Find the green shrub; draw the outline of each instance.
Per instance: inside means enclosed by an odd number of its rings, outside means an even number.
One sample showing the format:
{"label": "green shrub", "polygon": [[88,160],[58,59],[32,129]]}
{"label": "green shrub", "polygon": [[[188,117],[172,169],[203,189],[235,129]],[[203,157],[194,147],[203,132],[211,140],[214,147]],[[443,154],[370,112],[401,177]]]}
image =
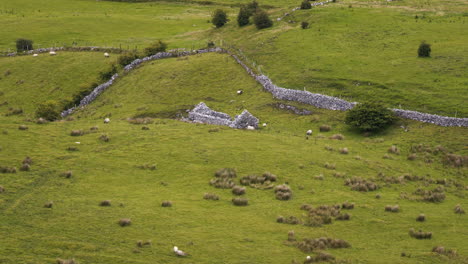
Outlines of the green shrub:
{"label": "green shrub", "polygon": [[60,113],[61,113],[59,104],[55,101],[53,100],[49,100],[40,104],[39,105],[36,111],[36,117],[41,118],[43,118],[47,120],[52,121],[59,119],[61,117]]}
{"label": "green shrub", "polygon": [[257,12],[256,12],[253,19],[254,19],[254,24],[256,25],[257,29],[262,29],[267,28],[272,26],[273,24],[272,20],[271,20],[266,12],[262,10],[261,10]]}
{"label": "green shrub", "polygon": [[218,9],[213,13],[212,20],[212,24],[219,28],[223,26],[228,22],[228,18],[226,12],[220,9]]}
{"label": "green shrub", "polygon": [[418,49],[418,57],[430,57],[431,49],[431,45],[423,41],[420,45]]}
{"label": "green shrub", "polygon": [[167,44],[161,41],[162,40],[157,40],[156,42],[149,46],[150,47],[145,48],[144,52],[145,56],[150,56],[155,54],[159,52],[162,52],[166,51],[167,47]]}
{"label": "green shrub", "polygon": [[18,52],[28,51],[29,50],[33,50],[33,41],[28,39],[23,39],[21,38],[16,40],[16,48]]}
{"label": "green shrub", "polygon": [[247,4],[247,6],[246,7],[249,12],[249,16],[251,16],[257,12],[259,10],[260,10],[258,2],[254,0],[254,1],[250,2],[252,3]]}
{"label": "green shrub", "polygon": [[249,19],[251,15],[251,13],[247,7],[246,6],[242,6],[240,9],[237,19],[238,24],[240,27],[245,26],[249,24]]}
{"label": "green shrub", "polygon": [[309,27],[309,23],[305,21],[301,22],[301,28],[303,29],[307,29]]}
{"label": "green shrub", "polygon": [[387,127],[393,123],[396,119],[394,113],[390,110],[379,104],[373,103],[364,103],[356,106],[352,109],[348,111],[345,119],[345,123],[349,125],[362,131],[376,131],[381,130]]}
{"label": "green shrub", "polygon": [[310,9],[312,8],[311,4],[308,0],[304,0],[301,4],[300,8],[303,9]]}
{"label": "green shrub", "polygon": [[129,64],[134,60],[138,58],[138,56],[135,52],[131,52],[129,53],[125,53],[119,56],[117,62],[119,65],[124,66],[128,65]]}
{"label": "green shrub", "polygon": [[100,77],[101,81],[105,82],[109,80],[113,75],[117,73],[117,68],[115,64],[112,64],[111,68],[108,70],[100,72]]}

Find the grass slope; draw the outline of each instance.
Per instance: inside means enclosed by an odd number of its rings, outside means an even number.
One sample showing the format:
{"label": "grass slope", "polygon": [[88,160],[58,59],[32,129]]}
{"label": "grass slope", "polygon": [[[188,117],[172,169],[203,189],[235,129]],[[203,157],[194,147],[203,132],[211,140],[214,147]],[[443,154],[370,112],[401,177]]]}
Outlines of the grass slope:
{"label": "grass slope", "polygon": [[109,70],[112,63],[115,62],[117,55],[112,55],[111,58],[105,58],[101,52],[59,52],[55,57],[48,54],[40,54],[39,57],[25,56],[0,58],[0,113],[4,114],[9,112],[8,108],[23,109],[25,115],[29,117],[33,116],[38,104],[47,100],[54,100],[61,102],[72,99],[81,89],[86,88],[94,82],[99,82],[99,72]]}
{"label": "grass slope", "polygon": [[[288,230],[294,230],[298,238],[330,237],[344,239],[353,246],[348,249],[327,250],[338,259],[352,263],[464,263],[468,253],[465,239],[468,227],[465,215],[455,215],[452,208],[459,203],[466,208],[466,187],[445,186],[446,200],[439,204],[403,199],[402,193],[410,194],[419,187],[433,190],[437,185],[422,186],[422,182],[408,182],[404,184],[387,184],[379,181],[381,199],[374,199],[376,192],[363,193],[352,191],[343,184],[344,179],[332,177],[334,171],[367,178],[375,177],[379,172],[389,176],[400,176],[405,173],[438,179],[445,178],[467,186],[466,169],[455,169],[442,166],[439,156],[421,153],[415,161],[406,160],[411,145],[422,143],[431,146],[442,144],[449,149],[466,154],[463,143],[466,133],[466,128],[444,128],[407,121],[410,131],[404,132],[396,126],[378,137],[365,138],[343,127],[343,114],[304,106],[314,112],[312,116],[299,116],[268,106],[276,101],[257,84],[227,55],[207,54],[183,60],[173,59],[151,62],[130,73],[108,90],[94,103],[76,114],[76,121],[51,123],[43,125],[28,123],[29,131],[18,131],[17,126],[25,121],[20,116],[0,117],[1,135],[0,165],[17,167],[26,155],[33,159],[32,171],[13,174],[1,174],[0,183],[6,190],[0,197],[0,263],[52,263],[57,258],[74,258],[81,263],[287,263],[294,259],[302,262],[306,254],[284,243]],[[246,108],[269,125],[258,131],[245,131],[158,118],[143,131],[140,125],[129,124],[125,119],[137,115],[149,115],[183,109],[204,100],[213,109],[235,114]],[[237,208],[231,204],[232,192],[208,186],[214,171],[222,167],[236,167],[239,176],[270,171],[279,176],[279,183],[288,182],[293,190],[293,199],[289,201],[276,201],[272,190],[247,189],[250,206]],[[276,216],[303,215],[299,207],[304,203],[316,205],[341,203],[345,201],[357,203],[350,220],[314,228],[276,223]],[[429,252],[435,244],[458,249],[459,257],[449,259]],[[407,234],[409,227],[435,233],[431,240],[416,240]],[[96,125],[100,130],[77,138],[68,135],[73,128],[86,130]],[[403,152],[389,160],[381,158],[394,143]],[[189,258],[177,258],[171,251],[174,244],[191,254]],[[384,206],[388,204],[399,204],[403,210],[399,213],[385,213]],[[221,201],[206,201],[201,198],[206,191],[220,195]],[[117,225],[118,219],[126,217],[133,219],[132,225],[124,228]],[[136,248],[136,240],[152,240],[152,247]],[[318,133],[318,126],[325,123],[333,126],[332,132]],[[327,139],[333,133],[342,133],[347,138],[342,141]],[[106,198],[112,200],[112,207],[99,207],[98,203]],[[420,224],[414,219],[421,213],[426,213],[428,221]],[[157,170],[144,170],[136,167],[145,164],[156,164]],[[58,176],[65,170],[73,170],[73,176],[69,179]],[[308,140],[304,139],[304,130],[314,129],[314,136]],[[173,200],[173,207],[164,208],[159,205],[165,200]],[[348,146],[349,155],[338,154],[337,149]],[[324,169],[325,162],[337,164],[335,170]],[[109,135],[110,141],[106,143],[98,139],[102,133]],[[112,123],[104,125],[101,118],[110,114]],[[46,201],[55,201],[52,209],[42,208]],[[434,163],[424,163],[423,156],[434,158]],[[411,253],[411,258],[400,258],[401,252]],[[70,152],[65,149],[75,145],[80,151]],[[236,96],[236,89],[244,89],[244,95]],[[324,180],[314,179],[322,173]],[[324,150],[328,144],[334,151]]]}

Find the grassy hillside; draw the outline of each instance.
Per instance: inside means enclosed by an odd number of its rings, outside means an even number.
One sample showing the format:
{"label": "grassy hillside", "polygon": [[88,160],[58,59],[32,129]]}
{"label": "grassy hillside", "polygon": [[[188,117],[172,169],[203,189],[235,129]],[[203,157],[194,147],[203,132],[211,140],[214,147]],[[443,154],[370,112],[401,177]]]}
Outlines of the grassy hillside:
{"label": "grassy hillside", "polygon": [[24,116],[33,117],[38,104],[47,100],[55,100],[61,103],[70,99],[82,89],[86,89],[93,83],[100,83],[99,72],[108,71],[118,55],[113,55],[109,58],[105,58],[101,52],[59,52],[55,57],[48,54],[41,54],[37,57],[28,56],[12,57],[6,57],[0,58],[0,114],[6,114],[10,113],[15,109],[22,109]]}
{"label": "grassy hillside", "polygon": [[[465,239],[468,228],[466,215],[456,215],[452,209],[459,203],[466,211],[466,168],[455,169],[441,164],[442,153],[416,152],[417,160],[407,160],[412,145],[423,144],[432,148],[441,143],[448,150],[467,155],[464,143],[467,128],[444,128],[408,121],[409,133],[396,125],[386,133],[370,137],[364,137],[343,127],[343,114],[300,105],[312,111],[313,115],[299,116],[270,106],[277,102],[257,84],[227,55],[206,54],[185,59],[172,59],[150,62],[124,77],[88,107],[74,115],[75,120],[50,123],[42,125],[26,122],[19,116],[0,117],[0,166],[19,166],[24,157],[29,156],[33,159],[31,171],[0,175],[0,183],[6,191],[0,194],[0,263],[53,263],[56,258],[74,258],[82,264],[91,263],[288,263],[295,259],[301,263],[309,253],[304,253],[286,242],[288,231],[295,230],[297,239],[325,237],[345,239],[352,248],[325,250],[346,263],[465,263],[468,252]],[[213,188],[208,183],[216,170],[225,167],[237,168],[238,177],[270,171],[278,176],[278,183],[288,183],[293,192],[293,198],[287,202],[275,199],[273,190],[259,190],[247,186],[248,207],[236,207],[231,204],[231,190]],[[162,114],[173,116],[176,110],[189,108],[202,100],[214,109],[234,115],[246,108],[268,126],[257,131],[245,131],[207,125],[200,125],[162,118]],[[355,203],[350,221],[336,221],[320,228],[276,223],[277,216],[305,217],[306,212],[298,208],[306,202],[314,206],[337,204],[347,201]],[[344,184],[345,179],[354,176],[371,179],[381,187],[373,192],[354,192]],[[418,188],[430,190],[443,185],[446,199],[440,203],[418,201],[421,197],[413,193]],[[399,183],[391,183],[404,173],[434,179],[446,179],[446,184],[404,180]],[[159,116],[142,131],[142,125],[130,124],[125,118],[137,116]],[[439,256],[429,251],[437,245],[458,249],[458,257]],[[407,235],[410,228],[433,232],[431,240],[418,240]],[[186,258],[176,257],[171,251],[174,244],[191,254]],[[205,192],[219,194],[220,201],[207,201],[202,198]],[[399,204],[402,210],[398,213],[384,212],[384,206]],[[120,218],[131,218],[132,226],[120,227],[117,223]],[[151,240],[153,245],[140,248],[135,245],[138,240]],[[86,130],[85,136],[70,137],[70,130]],[[332,132],[317,132],[321,124],[331,124]],[[390,154],[386,151],[392,145],[398,146],[401,155]],[[106,199],[112,200],[112,207],[100,207],[99,202]],[[303,137],[306,129],[314,129],[314,135],[308,140]],[[345,140],[331,140],[330,136],[339,133],[344,134]],[[414,221],[423,212],[428,220],[422,223]],[[165,199],[173,202],[173,207],[160,207]],[[61,173],[70,170],[74,173],[70,178],[62,177]],[[98,140],[102,133],[110,138],[109,143]],[[110,124],[102,124],[103,116],[111,116]],[[145,165],[157,165],[155,170],[138,168]],[[18,124],[29,125],[29,130],[18,130]],[[339,148],[349,148],[349,154],[339,154]],[[42,207],[48,201],[54,201],[52,209]],[[244,89],[244,95],[236,96],[236,89]],[[325,163],[334,164],[336,169],[324,168]],[[76,147],[78,151],[68,151],[68,147]],[[341,179],[335,172],[347,174]],[[412,257],[400,257],[402,251]],[[98,126],[98,130],[90,131],[92,126]]]}

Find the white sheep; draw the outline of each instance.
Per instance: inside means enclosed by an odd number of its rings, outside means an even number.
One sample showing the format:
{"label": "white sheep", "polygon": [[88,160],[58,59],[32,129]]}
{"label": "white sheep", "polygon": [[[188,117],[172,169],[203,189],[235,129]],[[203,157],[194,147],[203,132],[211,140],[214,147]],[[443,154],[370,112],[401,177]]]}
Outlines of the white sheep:
{"label": "white sheep", "polygon": [[107,53],[104,53],[104,57],[106,57],[106,58],[110,56],[109,53],[105,52]]}
{"label": "white sheep", "polygon": [[37,57],[39,55],[35,53],[34,55],[33,53],[33,57]]}
{"label": "white sheep", "polygon": [[312,136],[312,130],[308,130],[306,133],[306,135],[310,136],[311,134]]}
{"label": "white sheep", "polygon": [[267,123],[263,123],[263,127],[266,127],[267,125]]}
{"label": "white sheep", "polygon": [[243,90],[238,90],[237,93],[239,95],[243,94]]}
{"label": "white sheep", "polygon": [[106,124],[110,122],[110,119],[109,118],[105,118],[104,120],[104,124],[105,122]]}
{"label": "white sheep", "polygon": [[53,56],[57,54],[56,53],[55,51],[50,51],[49,54]]}
{"label": "white sheep", "polygon": [[247,126],[247,130],[255,130],[255,127],[251,126]]}
{"label": "white sheep", "polygon": [[183,252],[184,251],[179,250],[177,246],[174,246],[173,250],[176,255],[179,256],[187,256],[187,253]]}
{"label": "white sheep", "polygon": [[312,257],[308,256],[307,255],[306,260],[311,260],[311,258]]}

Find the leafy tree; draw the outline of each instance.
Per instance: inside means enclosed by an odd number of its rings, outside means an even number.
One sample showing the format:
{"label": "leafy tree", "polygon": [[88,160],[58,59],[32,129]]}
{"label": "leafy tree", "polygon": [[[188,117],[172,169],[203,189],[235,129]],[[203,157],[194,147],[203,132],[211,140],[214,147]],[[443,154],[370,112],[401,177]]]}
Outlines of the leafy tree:
{"label": "leafy tree", "polygon": [[220,9],[217,9],[213,14],[212,19],[212,23],[218,28],[222,27],[223,26],[228,22],[228,18],[226,12]]}
{"label": "leafy tree", "polygon": [[21,38],[16,40],[16,48],[18,52],[28,51],[29,50],[33,50],[33,42],[32,40],[24,39]]}
{"label": "leafy tree", "polygon": [[349,125],[362,131],[376,131],[381,130],[389,126],[395,121],[396,117],[392,111],[379,104],[373,103],[363,103],[357,105],[352,109],[348,111],[345,119],[345,123]]}
{"label": "leafy tree", "polygon": [[144,52],[145,56],[150,56],[155,54],[159,52],[163,52],[166,51],[168,45],[160,40],[158,40],[150,46],[146,48],[145,48]]}
{"label": "leafy tree", "polygon": [[431,49],[431,45],[423,41],[420,45],[418,49],[418,57],[430,57]]}
{"label": "leafy tree", "polygon": [[300,8],[303,9],[311,9],[312,7],[311,2],[310,4],[309,0],[304,0],[301,4]]}
{"label": "leafy tree", "polygon": [[59,119],[61,117],[60,113],[61,113],[59,104],[55,101],[54,100],[50,100],[39,104],[39,105],[36,111],[36,117],[41,118],[43,118],[47,120],[52,121]]}
{"label": "leafy tree", "polygon": [[260,10],[256,12],[254,16],[254,22],[257,28],[258,29],[262,29],[267,28],[272,26],[273,24],[272,20],[271,20],[266,12],[262,10]]}
{"label": "leafy tree", "polygon": [[254,1],[250,2],[252,3],[247,4],[247,6],[246,7],[249,12],[249,16],[251,16],[257,12],[259,10],[260,10],[258,2],[254,0]]}
{"label": "leafy tree", "polygon": [[247,7],[245,6],[241,6],[237,19],[238,25],[241,27],[249,24],[249,19],[251,15],[251,13]]}

